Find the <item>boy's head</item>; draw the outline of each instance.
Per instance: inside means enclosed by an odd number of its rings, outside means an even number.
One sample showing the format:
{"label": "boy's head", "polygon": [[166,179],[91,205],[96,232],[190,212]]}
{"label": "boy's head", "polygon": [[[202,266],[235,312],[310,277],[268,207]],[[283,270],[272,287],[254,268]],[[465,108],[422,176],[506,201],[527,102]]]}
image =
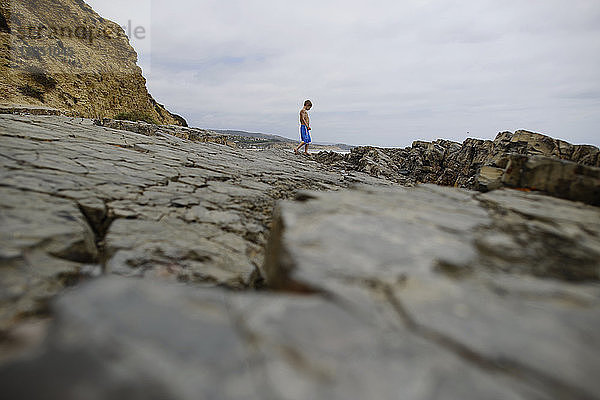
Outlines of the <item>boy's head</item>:
{"label": "boy's head", "polygon": [[312,102],[310,100],[306,100],[304,103],[304,107],[307,109],[310,109],[312,106]]}

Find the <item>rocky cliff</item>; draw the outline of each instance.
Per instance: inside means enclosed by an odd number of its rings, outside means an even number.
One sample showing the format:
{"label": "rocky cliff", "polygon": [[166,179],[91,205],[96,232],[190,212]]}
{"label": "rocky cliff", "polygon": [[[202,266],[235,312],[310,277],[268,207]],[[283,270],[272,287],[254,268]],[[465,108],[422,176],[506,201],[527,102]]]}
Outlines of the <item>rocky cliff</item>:
{"label": "rocky cliff", "polygon": [[123,30],[116,24],[101,17],[81,0],[40,0],[22,1],[0,0],[0,103],[35,105],[54,108],[69,114],[95,118],[104,117],[112,118],[119,114],[129,114],[163,124],[186,124],[184,119],[169,112],[152,98],[146,88],[146,82],[137,64],[137,56]]}
{"label": "rocky cliff", "polygon": [[486,193],[431,184],[402,186],[392,181],[278,150],[253,151],[232,146],[220,135],[200,130],[111,122],[112,128],[64,116],[0,115],[0,387],[8,398],[84,399],[89,398],[136,399],[399,399],[599,399],[600,334],[600,208],[535,192],[500,188]]}

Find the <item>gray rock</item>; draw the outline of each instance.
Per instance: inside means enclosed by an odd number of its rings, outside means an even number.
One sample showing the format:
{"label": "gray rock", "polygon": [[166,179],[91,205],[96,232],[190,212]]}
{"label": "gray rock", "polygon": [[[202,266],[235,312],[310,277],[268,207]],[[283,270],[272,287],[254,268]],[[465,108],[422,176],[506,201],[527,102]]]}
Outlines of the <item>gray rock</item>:
{"label": "gray rock", "polygon": [[[529,133],[501,134],[495,142],[415,142],[411,150],[396,152],[372,148],[355,151],[350,158],[383,179],[352,170],[340,159],[332,167],[280,150],[254,152],[214,143],[188,141],[185,129],[127,132],[54,116],[31,117],[0,115],[0,231],[2,266],[0,273],[0,349],[7,348],[12,357],[0,357],[0,386],[9,398],[126,398],[305,399],[309,398],[454,399],[597,399],[600,337],[600,210],[596,207],[528,192],[504,189],[483,193],[431,185],[409,188],[391,187],[391,181],[412,185],[415,180],[434,180],[443,184],[475,184],[475,171],[487,165],[489,187],[512,160],[494,147],[592,162],[595,149],[546,140]],[[36,314],[53,316],[45,342],[20,357],[12,339]],[[263,276],[270,291],[240,293],[231,289],[263,288]],[[85,278],[94,282],[64,291]],[[59,297],[49,312],[47,299]],[[276,200],[286,199],[272,215]],[[338,190],[357,184],[363,184],[354,190]],[[265,238],[273,225],[265,252]]]}
{"label": "gray rock", "polygon": [[223,240],[224,232],[213,224],[200,224],[186,223],[178,219],[165,219],[155,222],[151,221],[119,219],[112,224],[106,235],[107,272],[128,276],[142,276],[191,282],[214,282],[234,287],[247,287],[258,272],[256,262],[247,256],[252,250],[256,251],[256,246],[232,234],[234,242],[230,246]]}
{"label": "gray rock", "polygon": [[[0,385],[10,398],[43,398],[69,399],[110,397],[114,399],[145,398],[195,399],[199,397],[217,399],[251,399],[278,398],[303,400],[309,398],[346,399],[350,398],[405,399],[506,399],[551,398],[512,377],[498,375],[480,369],[440,346],[421,338],[400,326],[390,327],[376,324],[367,316],[319,296],[239,294],[212,289],[189,290],[180,286],[158,285],[142,281],[117,279],[98,280],[63,297],[55,306],[55,317],[46,343],[31,356],[0,367]],[[35,380],[37,385],[23,385],[18,382]]]}
{"label": "gray rock", "polygon": [[[416,190],[402,189],[378,189],[363,187],[361,191],[326,193],[313,193],[314,201],[300,202],[284,202],[276,214],[265,270],[267,281],[276,287],[292,282],[318,287],[326,287],[331,278],[342,279],[377,279],[388,282],[400,281],[408,273],[422,273],[437,264],[466,265],[476,252],[471,243],[475,238],[477,229],[491,223],[490,215],[481,207],[470,192],[427,185]],[[353,251],[341,251],[347,245]],[[295,266],[297,262],[302,262],[302,269]]]}
{"label": "gray rock", "polygon": [[[507,185],[515,187],[535,187],[549,195],[596,204],[600,201],[596,169],[600,166],[600,151],[597,147],[588,145],[573,145],[541,134],[520,130],[514,133],[508,132],[500,132],[493,141],[473,139],[467,139],[462,144],[442,139],[433,142],[415,141],[412,146],[404,149],[392,148],[359,147],[352,149],[349,155],[331,155],[323,151],[314,158],[320,162],[350,170],[365,172],[377,177],[381,176],[409,187],[412,183],[429,183],[488,191]],[[517,168],[511,167],[511,177],[502,177],[510,159],[515,166],[517,154],[530,160],[527,168],[521,173],[521,165]],[[575,163],[570,167],[568,161]],[[540,157],[546,157],[544,163]]]}
{"label": "gray rock", "polygon": [[[99,269],[104,272],[190,282],[194,284],[228,285],[235,288],[248,287],[260,280],[257,267],[262,263],[264,245],[275,201],[293,196],[297,189],[334,189],[350,186],[351,182],[317,163],[283,151],[247,151],[217,144],[212,140],[194,141],[199,130],[121,122],[113,127],[133,130],[120,130],[94,125],[92,121],[53,116],[0,115],[0,219],[0,253],[4,267],[0,272],[2,291],[0,331],[11,326],[19,318],[47,312],[47,300],[68,285],[98,274],[80,271],[82,265],[100,265]],[[388,183],[363,174],[356,174],[354,181],[378,184]]]}
{"label": "gray rock", "polygon": [[577,201],[581,201],[588,204],[600,205],[600,168],[583,165],[568,161],[539,156],[510,155],[506,170],[500,179],[504,185],[514,187],[540,191],[556,197]]}
{"label": "gray rock", "polygon": [[[277,213],[264,269],[268,284],[280,289],[322,293],[357,307],[376,309],[386,303],[414,334],[503,376],[519,376],[523,382],[553,398],[595,398],[600,389],[595,375],[600,369],[600,355],[589,349],[598,347],[600,319],[600,209],[589,206],[518,191],[502,190],[482,194],[432,186],[400,190],[363,188],[359,191],[309,194],[300,202],[283,202]],[[372,299],[357,300],[353,286],[371,292]],[[374,303],[365,307],[365,301]]]}
{"label": "gray rock", "polygon": [[98,255],[93,232],[75,203],[68,200],[43,194],[4,187],[0,187],[0,257],[2,261],[2,279],[0,279],[0,329],[6,329],[17,317],[35,313],[43,302],[60,291],[63,285],[78,274],[79,268],[83,263],[96,261]]}
{"label": "gray rock", "polygon": [[485,191],[494,190],[502,187],[502,181],[504,170],[500,168],[493,167],[487,166],[482,166],[479,173],[477,177],[477,189],[481,191]]}

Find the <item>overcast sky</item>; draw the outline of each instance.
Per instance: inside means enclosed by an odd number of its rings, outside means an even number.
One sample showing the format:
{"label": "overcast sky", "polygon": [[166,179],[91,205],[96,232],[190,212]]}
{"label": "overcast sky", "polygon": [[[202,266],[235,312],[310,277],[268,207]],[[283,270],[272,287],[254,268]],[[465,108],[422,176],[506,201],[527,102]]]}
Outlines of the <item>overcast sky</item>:
{"label": "overcast sky", "polygon": [[576,143],[600,144],[600,0],[400,0],[340,1],[318,0],[184,0],[158,1],[86,0],[98,13],[123,25],[142,26],[147,30],[143,40],[132,39],[153,96],[171,111],[183,115],[192,126],[272,133],[298,138],[298,113],[305,98],[312,99],[311,121],[313,141],[407,147],[414,140],[432,140],[440,138],[462,141],[467,137],[493,139],[498,131],[527,129]]}

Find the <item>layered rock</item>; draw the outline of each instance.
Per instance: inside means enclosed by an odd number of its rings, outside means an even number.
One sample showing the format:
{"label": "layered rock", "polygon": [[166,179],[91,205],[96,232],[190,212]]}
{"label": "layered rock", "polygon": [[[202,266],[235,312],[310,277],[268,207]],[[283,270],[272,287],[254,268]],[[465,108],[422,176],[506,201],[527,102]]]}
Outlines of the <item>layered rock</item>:
{"label": "layered rock", "polygon": [[150,96],[146,88],[146,82],[137,63],[137,56],[123,30],[115,23],[102,18],[81,0],[58,0],[18,1],[4,0],[0,4],[1,25],[0,34],[0,102],[50,107],[70,114],[93,118],[112,117],[122,113],[141,115],[158,123],[186,125],[182,118],[170,113]]}
{"label": "layered rock", "polygon": [[479,187],[486,190],[493,189],[501,186],[505,186],[527,190],[533,190],[549,194],[556,197],[583,202],[594,205],[600,205],[600,169],[558,159],[540,156],[526,156],[515,154],[509,154],[507,165],[504,170],[490,167],[483,167],[478,179]]}
{"label": "layered rock", "polygon": [[176,126],[172,126],[159,125],[138,121],[116,120],[108,118],[94,120],[95,125],[101,126],[113,129],[122,130],[138,133],[149,136],[156,136],[165,134],[175,136],[179,138],[196,142],[207,142],[227,145],[231,147],[238,147],[231,136],[220,134],[214,131],[204,129]]}
{"label": "layered rock", "polygon": [[[503,185],[502,177],[512,154],[527,156],[542,156],[570,162],[585,166],[583,176],[597,176],[593,169],[600,167],[600,151],[597,147],[589,145],[575,145],[540,134],[521,130],[514,133],[506,132],[499,133],[494,141],[474,139],[467,139],[462,144],[442,139],[431,142],[415,141],[412,146],[404,149],[365,147],[354,148],[348,156],[321,152],[316,158],[321,162],[349,170],[362,171],[378,177],[383,177],[403,184],[418,183],[433,183],[441,185],[485,190],[497,188]],[[591,182],[595,186],[586,190],[594,192],[600,189],[600,184]],[[564,191],[548,191],[553,195],[564,197]],[[585,197],[566,197],[576,200],[585,200]],[[558,172],[558,177],[569,172]],[[548,181],[556,178],[548,175]],[[566,165],[564,162],[555,165]]]}

